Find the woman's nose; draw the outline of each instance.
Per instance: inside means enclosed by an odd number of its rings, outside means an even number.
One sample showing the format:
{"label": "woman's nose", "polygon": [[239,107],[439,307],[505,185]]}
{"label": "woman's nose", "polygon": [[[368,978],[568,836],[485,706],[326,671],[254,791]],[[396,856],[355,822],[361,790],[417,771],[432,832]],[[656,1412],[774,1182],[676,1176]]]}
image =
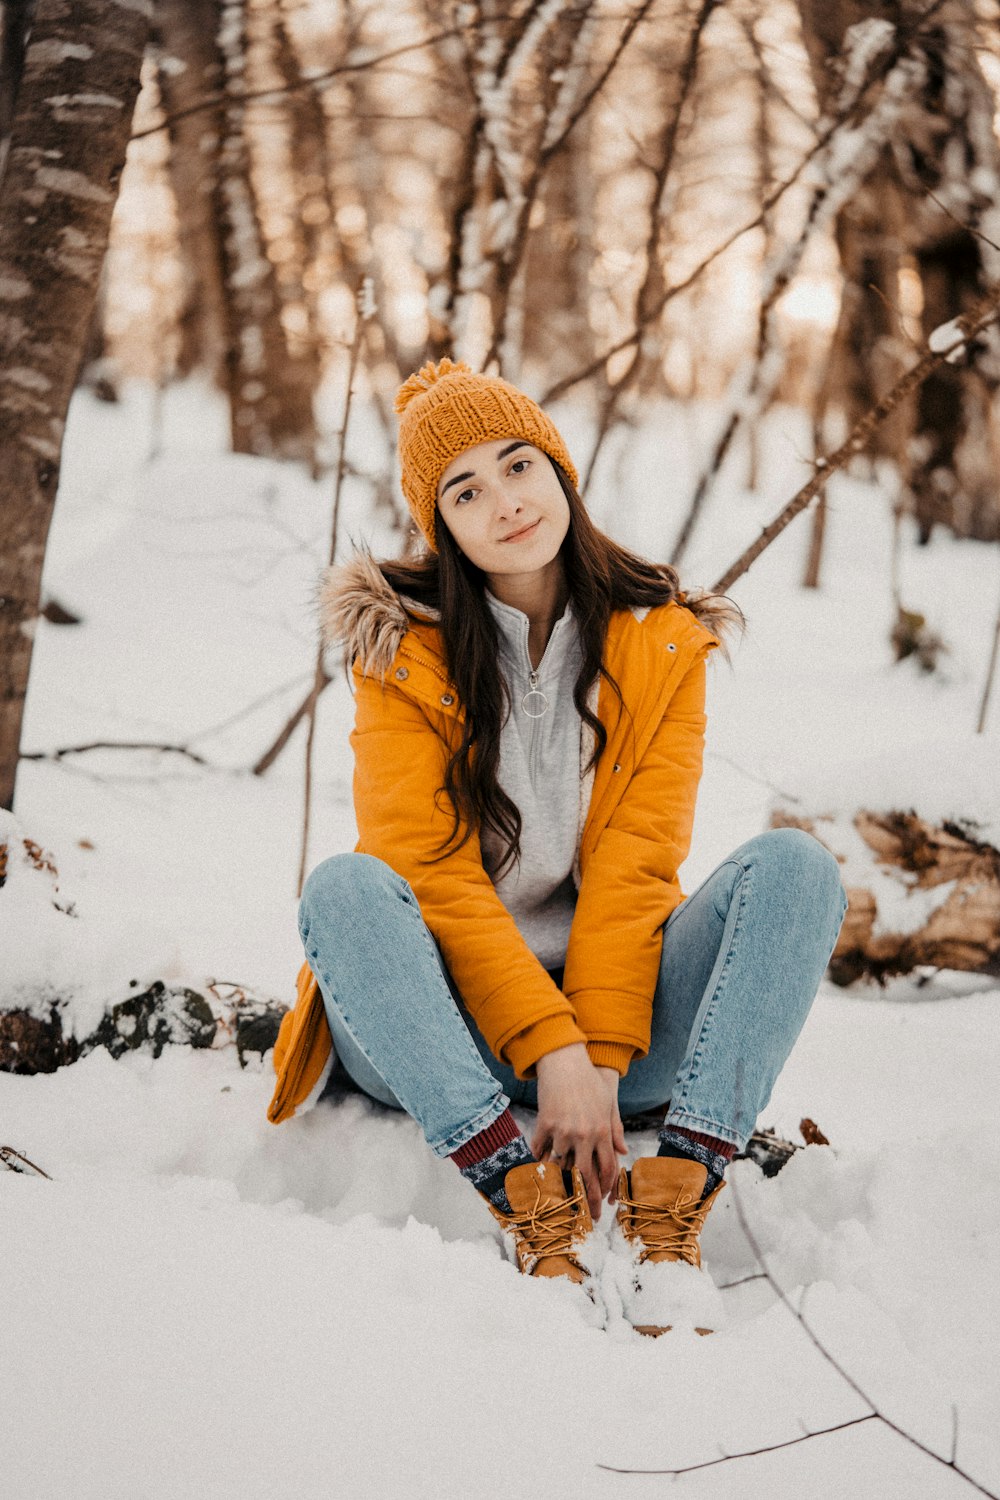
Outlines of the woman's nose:
{"label": "woman's nose", "polygon": [[494,501],[494,512],[498,519],[502,519],[517,514],[521,507],[521,501],[516,495],[500,486]]}

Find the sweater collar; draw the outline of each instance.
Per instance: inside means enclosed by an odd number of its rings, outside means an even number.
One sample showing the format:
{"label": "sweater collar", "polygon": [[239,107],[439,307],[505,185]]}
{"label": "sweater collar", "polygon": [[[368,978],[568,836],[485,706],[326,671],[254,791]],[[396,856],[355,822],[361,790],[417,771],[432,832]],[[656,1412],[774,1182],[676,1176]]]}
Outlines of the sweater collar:
{"label": "sweater collar", "polygon": [[[498,600],[488,589],[484,588],[485,599],[498,629],[500,655],[527,675],[531,670],[528,648],[530,621],[526,613],[513,606]],[[563,612],[554,624],[537,671],[549,677],[562,669],[576,636],[575,620],[571,602],[568,598]]]}

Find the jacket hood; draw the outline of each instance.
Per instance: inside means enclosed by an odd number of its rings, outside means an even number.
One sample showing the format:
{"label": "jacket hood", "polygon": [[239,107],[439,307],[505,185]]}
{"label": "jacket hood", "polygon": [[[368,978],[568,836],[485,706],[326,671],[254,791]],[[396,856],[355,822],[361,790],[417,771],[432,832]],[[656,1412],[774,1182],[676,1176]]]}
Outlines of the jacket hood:
{"label": "jacket hood", "polygon": [[361,550],[346,564],[327,568],[322,576],[319,591],[319,615],[321,636],[325,647],[343,646],[347,667],[357,659],[365,675],[384,679],[395,657],[403,637],[416,619],[429,623],[438,623],[440,612],[401,595],[389,584],[371,553]]}
{"label": "jacket hood", "polygon": [[[387,581],[371,552],[358,551],[348,563],[327,568],[321,577],[318,599],[321,636],[325,647],[343,646],[347,668],[357,659],[365,676],[377,676],[384,682],[405,634],[415,623],[438,624],[441,612],[396,591]],[[742,612],[729,598],[704,591],[686,591],[677,598],[715,638],[728,658],[726,638],[743,624]]]}

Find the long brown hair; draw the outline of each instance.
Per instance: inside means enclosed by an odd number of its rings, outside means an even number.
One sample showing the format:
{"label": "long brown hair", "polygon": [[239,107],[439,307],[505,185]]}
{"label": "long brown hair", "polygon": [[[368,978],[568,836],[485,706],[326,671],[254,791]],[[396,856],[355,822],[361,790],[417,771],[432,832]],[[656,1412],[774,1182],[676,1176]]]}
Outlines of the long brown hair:
{"label": "long brown hair", "polygon": [[[475,829],[490,828],[507,844],[494,873],[498,877],[519,859],[522,822],[519,809],[498,783],[500,736],[510,705],[506,683],[498,666],[498,629],[485,599],[486,575],[465,556],[440,518],[435,530],[438,550],[412,560],[384,561],[377,564],[389,585],[413,604],[438,611],[448,670],[466,709],[462,739],[446,765],[443,790],[450,800],[454,824],[436,859],[463,847]],[[574,485],[559,464],[550,458],[569,505],[569,527],[561,549],[569,595],[580,635],[584,658],[572,692],[576,708],[597,738],[588,768],[597,764],[607,746],[607,730],[586,702],[591,686],[600,673],[618,698],[619,712],[627,710],[619,686],[602,659],[611,612],[632,607],[653,607],[675,601],[689,608],[722,639],[731,627],[746,623],[738,605],[720,595],[688,596],[680,590],[678,574],[670,565],[647,561],[613,541],[594,525]]]}

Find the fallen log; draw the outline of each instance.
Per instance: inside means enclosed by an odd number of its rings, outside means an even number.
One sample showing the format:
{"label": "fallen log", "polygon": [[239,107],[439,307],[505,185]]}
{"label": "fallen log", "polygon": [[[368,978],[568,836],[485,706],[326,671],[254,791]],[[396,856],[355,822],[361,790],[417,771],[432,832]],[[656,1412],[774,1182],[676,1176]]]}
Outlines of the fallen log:
{"label": "fallen log", "polygon": [[800,827],[823,843],[839,859],[850,904],[829,966],[830,977],[842,986],[864,977],[883,985],[888,978],[928,966],[1000,976],[1000,848],[980,837],[977,825],[944,819],[936,824],[910,810],[873,811],[862,807],[850,820],[832,815],[807,816],[780,806],[772,811],[771,826]]}
{"label": "fallen log", "polygon": [[77,1036],[67,1023],[69,1006],[53,1000],[41,1007],[0,1010],[0,1070],[20,1074],[50,1073],[102,1047],[116,1059],[130,1052],[142,1052],[157,1058],[169,1044],[201,1049],[235,1045],[241,1066],[245,1066],[251,1053],[261,1056],[273,1047],[286,1006],[242,992],[220,1004],[214,995],[157,981],[146,988],[109,1005],[97,1025],[83,1037]]}
{"label": "fallen log", "polygon": [[81,919],[62,887],[55,857],[29,837],[10,812],[0,810],[0,915],[6,937],[28,961],[9,965],[2,977],[8,982],[0,992],[0,1070],[21,1074],[50,1073],[102,1047],[116,1058],[134,1050],[158,1057],[168,1044],[203,1049],[235,1045],[242,1066],[251,1054],[262,1055],[273,1046],[286,1006],[238,984],[207,981],[199,988],[156,981],[120,981],[119,992],[95,1007],[92,992],[80,1003],[80,994],[71,994],[73,963],[61,964],[62,979],[54,979],[46,966],[37,972],[29,959],[40,933],[45,935],[42,950],[74,952],[69,944]]}

